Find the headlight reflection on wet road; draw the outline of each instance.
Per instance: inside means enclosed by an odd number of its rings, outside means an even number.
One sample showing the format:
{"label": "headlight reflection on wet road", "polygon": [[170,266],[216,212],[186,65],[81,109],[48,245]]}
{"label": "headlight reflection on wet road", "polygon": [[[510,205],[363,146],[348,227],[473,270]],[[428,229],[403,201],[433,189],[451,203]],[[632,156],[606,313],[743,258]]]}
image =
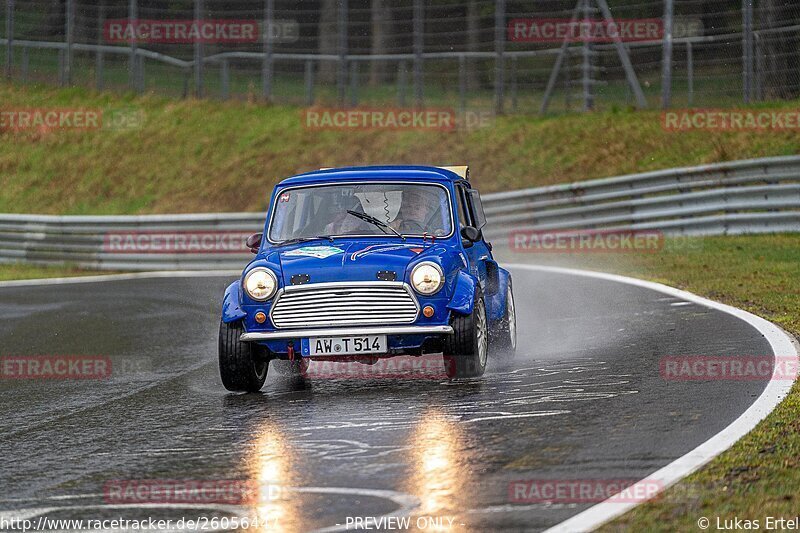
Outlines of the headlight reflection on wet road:
{"label": "headlight reflection on wet road", "polygon": [[462,429],[455,421],[450,419],[437,409],[432,409],[425,412],[413,430],[410,443],[412,457],[410,463],[414,470],[409,480],[407,492],[418,497],[421,503],[417,515],[430,519],[427,530],[446,530],[451,529],[446,519],[438,520],[447,517],[452,517],[464,508],[465,487],[469,485],[471,474],[463,452],[465,441]]}
{"label": "headlight reflection on wet road", "polygon": [[267,423],[259,431],[254,441],[252,452],[248,460],[248,470],[256,493],[252,501],[253,509],[252,515],[258,518],[258,529],[251,530],[265,533],[284,532],[288,533],[298,531],[300,521],[299,511],[286,488],[293,485],[293,471],[292,467],[294,455],[283,433],[273,423]]}

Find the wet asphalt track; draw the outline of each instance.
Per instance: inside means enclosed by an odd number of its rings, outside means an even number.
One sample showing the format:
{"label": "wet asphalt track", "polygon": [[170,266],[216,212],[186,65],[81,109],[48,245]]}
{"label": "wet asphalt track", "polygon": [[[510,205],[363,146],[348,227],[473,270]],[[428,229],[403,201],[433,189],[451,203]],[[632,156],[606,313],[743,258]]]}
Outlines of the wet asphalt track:
{"label": "wet asphalt track", "polygon": [[764,390],[764,382],[666,382],[659,376],[658,360],[665,355],[771,354],[768,344],[752,327],[728,315],[641,288],[568,275],[518,270],[514,272],[521,350],[511,370],[491,370],[481,379],[457,382],[434,379],[315,379],[302,382],[271,376],[262,395],[226,394],[217,377],[216,346],[220,298],[229,278],[146,279],[46,287],[0,288],[0,355],[87,354],[112,357],[112,379],[79,381],[0,380],[0,507],[5,517],[46,513],[49,518],[171,518],[222,515],[223,509],[186,509],[179,506],[111,507],[104,502],[103,487],[111,479],[245,479],[287,488],[278,499],[238,510],[241,514],[267,513],[274,522],[258,531],[307,531],[346,523],[347,517],[378,516],[410,505],[414,516],[454,519],[453,531],[536,531],[558,523],[590,505],[571,503],[516,503],[509,501],[509,481],[531,479],[640,479],[695,447],[733,421]]}

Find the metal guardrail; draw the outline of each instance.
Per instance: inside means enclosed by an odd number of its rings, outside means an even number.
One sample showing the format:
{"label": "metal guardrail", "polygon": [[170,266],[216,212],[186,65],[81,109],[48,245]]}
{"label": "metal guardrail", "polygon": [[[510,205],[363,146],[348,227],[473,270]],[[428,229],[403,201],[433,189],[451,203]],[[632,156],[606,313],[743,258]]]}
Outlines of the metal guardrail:
{"label": "metal guardrail", "polygon": [[[659,230],[668,235],[710,235],[779,232],[800,232],[800,156],[787,156],[674,169],[553,186],[484,195],[484,204],[489,222],[485,234],[497,244],[505,244],[512,230],[566,230],[581,229],[624,230]],[[0,215],[0,262],[24,262],[38,264],[73,264],[87,268],[113,270],[217,269],[241,267],[252,256],[235,247],[204,251],[202,239],[213,239],[214,235],[232,236],[230,243],[236,241],[241,249],[245,235],[262,230],[264,213],[113,216],[82,216]],[[153,234],[200,239],[199,248],[178,253],[151,253],[114,247],[111,237]]]}
{"label": "metal guardrail", "polygon": [[495,238],[510,228],[545,230],[572,229],[655,229],[670,234],[693,235],[754,233],[786,231],[800,231],[800,156],[785,156],[682,168],[486,195],[486,213],[493,226],[486,233]]}
{"label": "metal guardrail", "polygon": [[[248,252],[243,252],[245,236],[262,230],[265,219],[264,213],[230,213],[223,214],[149,215],[123,216],[86,216],[0,215],[0,262],[23,262],[35,264],[72,264],[86,268],[108,270],[122,270],[221,269],[241,267],[252,255]],[[197,239],[195,245],[183,246],[184,251],[180,253],[154,253],[129,249],[124,238],[158,234],[165,238]],[[213,243],[204,244],[203,239],[213,239],[217,234],[227,238],[226,244],[206,253],[202,250],[215,247]],[[114,237],[123,239],[121,245],[114,245]]]}

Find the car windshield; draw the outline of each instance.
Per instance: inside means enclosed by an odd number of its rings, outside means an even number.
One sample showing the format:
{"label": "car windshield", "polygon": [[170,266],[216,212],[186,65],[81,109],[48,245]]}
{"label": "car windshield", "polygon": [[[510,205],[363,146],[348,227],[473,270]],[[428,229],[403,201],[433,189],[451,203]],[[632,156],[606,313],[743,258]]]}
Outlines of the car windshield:
{"label": "car windshield", "polygon": [[269,234],[270,241],[274,242],[323,236],[385,236],[398,239],[397,233],[407,236],[449,236],[452,231],[449,197],[447,189],[439,185],[406,183],[384,183],[376,183],[324,185],[283,189],[276,197]]}

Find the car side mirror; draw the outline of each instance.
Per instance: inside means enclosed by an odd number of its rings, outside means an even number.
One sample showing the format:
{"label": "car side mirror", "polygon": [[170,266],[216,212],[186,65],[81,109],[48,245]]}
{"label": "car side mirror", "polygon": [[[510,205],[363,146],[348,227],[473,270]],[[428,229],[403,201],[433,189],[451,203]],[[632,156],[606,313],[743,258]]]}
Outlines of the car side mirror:
{"label": "car side mirror", "polygon": [[246,245],[252,253],[257,254],[261,245],[263,237],[263,233],[256,233],[249,236],[246,240]]}
{"label": "car side mirror", "polygon": [[460,231],[462,238],[462,244],[467,248],[471,247],[474,243],[480,240],[481,236],[480,230],[474,227],[470,226],[465,226]]}

